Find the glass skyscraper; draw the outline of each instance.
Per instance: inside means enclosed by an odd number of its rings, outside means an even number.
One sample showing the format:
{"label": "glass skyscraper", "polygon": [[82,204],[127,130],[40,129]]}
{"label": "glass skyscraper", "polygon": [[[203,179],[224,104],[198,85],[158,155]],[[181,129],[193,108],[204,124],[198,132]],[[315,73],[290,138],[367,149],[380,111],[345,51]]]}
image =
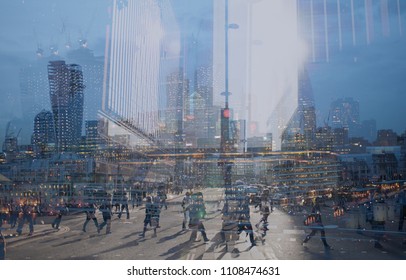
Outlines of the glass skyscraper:
{"label": "glass skyscraper", "polygon": [[56,148],[58,152],[68,151],[74,149],[79,143],[81,136],[83,117],[84,89],[83,78],[81,67],[76,64],[66,64],[65,61],[51,61],[48,65],[48,73],[50,93],[50,97],[55,129],[56,141]]}

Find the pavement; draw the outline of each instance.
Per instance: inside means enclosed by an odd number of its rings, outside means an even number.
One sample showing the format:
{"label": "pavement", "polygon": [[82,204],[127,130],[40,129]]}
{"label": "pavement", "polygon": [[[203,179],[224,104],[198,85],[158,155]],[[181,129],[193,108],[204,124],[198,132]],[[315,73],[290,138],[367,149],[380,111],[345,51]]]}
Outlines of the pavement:
{"label": "pavement", "polygon": [[[251,246],[248,235],[246,238],[244,231],[238,238],[238,240],[232,241],[225,243],[219,242],[219,233],[207,231],[208,236],[213,238],[205,244],[205,252],[202,258],[208,260],[224,259],[228,260],[239,259],[250,260],[255,259],[259,260],[266,259],[264,255],[258,250],[257,246]],[[32,235],[29,234],[29,225],[26,223],[23,228],[21,236],[16,233],[17,226],[12,229],[9,224],[3,224],[1,230],[6,240],[6,247],[12,247],[15,245],[20,245],[30,240],[49,235],[59,235],[70,231],[70,228],[62,225],[58,230],[51,227],[51,223],[54,217],[38,217],[34,226],[34,231]],[[179,195],[169,195],[167,201],[170,203],[180,197],[183,197],[184,193]],[[137,208],[143,210],[144,206]]]}
{"label": "pavement", "polygon": [[17,227],[12,228],[7,224],[2,224],[1,231],[6,240],[6,246],[9,246],[13,244],[19,243],[25,240],[38,238],[46,235],[53,234],[62,234],[69,231],[69,227],[62,226],[58,229],[52,228],[50,223],[46,223],[42,224],[40,219],[40,223],[34,225],[34,231],[32,235],[29,234],[29,228],[28,223],[24,225],[21,235],[18,235],[16,231]]}

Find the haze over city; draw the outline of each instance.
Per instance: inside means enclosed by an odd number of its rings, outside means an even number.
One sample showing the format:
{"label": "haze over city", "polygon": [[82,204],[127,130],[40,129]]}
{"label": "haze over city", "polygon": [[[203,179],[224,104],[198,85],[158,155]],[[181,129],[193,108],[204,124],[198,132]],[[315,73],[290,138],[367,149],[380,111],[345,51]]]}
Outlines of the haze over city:
{"label": "haze over city", "polygon": [[[331,102],[339,98],[351,97],[359,103],[361,120],[376,119],[378,129],[392,129],[399,133],[403,133],[406,127],[400,115],[406,96],[406,82],[404,78],[406,62],[404,31],[406,9],[401,2],[398,10],[397,1],[389,1],[385,15],[381,8],[382,1],[370,1],[373,23],[367,21],[365,5],[356,4],[354,8],[355,27],[352,26],[349,1],[341,1],[341,14],[337,14],[337,1],[327,1],[326,14],[322,1],[315,1],[313,9],[314,17],[312,25],[309,20],[310,14],[309,1],[302,1],[299,6],[293,1],[258,1],[252,4],[252,46],[248,46],[249,16],[246,9],[248,2],[243,0],[230,3],[230,22],[237,25],[238,29],[230,29],[230,107],[234,109],[239,118],[248,118],[246,108],[248,87],[246,58],[250,49],[252,60],[251,84],[252,102],[255,112],[254,120],[258,123],[258,134],[263,135],[269,132],[266,124],[283,93],[295,99],[297,76],[294,71],[298,64],[307,62],[316,108],[318,126],[323,126],[329,117]],[[21,143],[29,143],[32,130],[32,120],[24,119],[21,91],[20,70],[37,60],[36,53],[38,48],[42,48],[45,58],[51,54],[50,48],[57,48],[62,59],[66,58],[68,42],[72,50],[81,47],[79,40],[86,39],[88,48],[97,56],[104,57],[106,42],[106,27],[111,19],[111,1],[15,1],[7,0],[2,3],[1,18],[2,27],[0,49],[0,70],[2,105],[0,139],[4,139],[7,122],[14,121],[17,130],[21,129],[20,137]],[[193,69],[199,64],[203,65],[207,59],[213,59],[210,53],[214,46],[214,56],[222,51],[221,43],[217,48],[213,34],[213,5],[208,1],[191,1],[173,0],[172,2],[182,42],[177,44],[195,44],[186,63],[189,76],[193,80]],[[223,101],[221,83],[214,85],[214,101],[220,105]],[[294,107],[287,109],[292,115]],[[298,55],[301,61],[295,60]]]}

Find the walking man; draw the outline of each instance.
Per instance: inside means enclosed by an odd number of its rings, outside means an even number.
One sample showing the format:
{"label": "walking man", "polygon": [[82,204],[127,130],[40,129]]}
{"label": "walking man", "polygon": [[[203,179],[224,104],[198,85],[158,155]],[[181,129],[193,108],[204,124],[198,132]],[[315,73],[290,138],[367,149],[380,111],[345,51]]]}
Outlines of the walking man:
{"label": "walking man", "polygon": [[249,235],[251,244],[252,246],[256,246],[256,243],[254,237],[253,229],[250,220],[249,198],[250,197],[246,196],[245,196],[240,203],[240,214],[238,222],[238,227],[237,234],[241,234],[242,231],[244,231]]}
{"label": "walking man", "polygon": [[205,228],[201,219],[205,218],[206,213],[206,209],[204,204],[203,195],[200,191],[191,195],[191,202],[189,212],[190,210],[190,219],[189,228],[192,229],[192,233],[190,239],[192,241],[200,241],[197,237],[197,232],[199,231],[202,235],[204,242],[208,242],[209,240],[206,234]]}
{"label": "walking man", "polygon": [[67,214],[68,210],[68,208],[63,206],[58,206],[57,209],[57,215],[53,222],[52,223],[52,228],[59,229],[59,228],[62,218],[63,215]]}
{"label": "walking man", "polygon": [[22,229],[24,225],[25,221],[27,221],[29,225],[29,236],[33,235],[34,230],[34,226],[33,215],[34,208],[27,204],[24,204],[21,209],[21,211],[19,215],[18,224],[17,230],[16,231],[18,235],[21,235],[22,233]]}
{"label": "walking man", "polygon": [[186,193],[182,201],[182,204],[181,204],[183,211],[183,217],[182,230],[186,230],[186,226],[188,223],[190,219],[190,211],[189,207],[191,202],[191,197],[189,192],[186,192]]}
{"label": "walking man", "polygon": [[259,226],[260,228],[261,222],[262,224],[261,230],[263,230],[263,237],[265,236],[266,232],[267,230],[268,232],[268,218],[271,212],[270,207],[267,205],[262,205],[260,211],[262,216],[261,217],[260,221],[255,225],[258,230]]}
{"label": "walking man", "polygon": [[1,228],[0,231],[0,260],[5,260],[6,252],[6,241],[1,231]]}
{"label": "walking man", "polygon": [[105,225],[106,227],[106,234],[110,234],[111,233],[111,229],[112,207],[111,203],[108,201],[104,201],[102,205],[98,209],[102,212],[103,222],[100,224],[99,229],[101,231]]}
{"label": "walking man", "polygon": [[311,238],[313,236],[319,231],[320,231],[321,239],[326,250],[327,249],[331,249],[326,240],[326,237],[323,222],[322,224],[322,219],[320,209],[319,201],[317,200],[312,208],[311,213],[308,218],[309,220],[309,218],[313,221],[314,221],[310,226],[311,230],[312,229],[311,233],[307,235],[305,239],[303,240],[302,245],[306,244]]}
{"label": "walking man", "polygon": [[146,201],[145,215],[144,222],[143,232],[139,235],[144,238],[147,230],[148,225],[153,228],[154,232],[153,237],[157,237],[157,229],[159,225],[159,206],[155,203],[152,201],[152,197],[151,196],[147,196]]}
{"label": "walking man", "polygon": [[85,211],[86,215],[86,219],[83,225],[83,232],[86,232],[86,227],[89,221],[92,219],[94,223],[98,233],[100,233],[100,231],[97,219],[95,215],[96,208],[95,204],[91,203],[89,203]]}

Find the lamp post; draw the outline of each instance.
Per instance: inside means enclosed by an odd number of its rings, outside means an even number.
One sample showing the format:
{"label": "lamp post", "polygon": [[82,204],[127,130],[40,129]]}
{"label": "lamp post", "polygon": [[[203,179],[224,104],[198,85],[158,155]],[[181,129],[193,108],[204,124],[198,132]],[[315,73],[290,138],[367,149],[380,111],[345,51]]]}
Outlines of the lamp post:
{"label": "lamp post", "polygon": [[220,146],[222,161],[220,162],[224,168],[224,182],[226,193],[229,187],[231,187],[231,181],[232,163],[224,158],[227,157],[227,153],[231,152],[232,144],[231,146],[230,131],[230,119],[229,96],[230,95],[229,88],[229,68],[228,37],[228,33],[230,28],[236,29],[239,26],[235,24],[229,24],[228,17],[228,0],[225,0],[225,64],[225,91],[221,94],[225,96],[225,106],[221,110],[221,141]]}

